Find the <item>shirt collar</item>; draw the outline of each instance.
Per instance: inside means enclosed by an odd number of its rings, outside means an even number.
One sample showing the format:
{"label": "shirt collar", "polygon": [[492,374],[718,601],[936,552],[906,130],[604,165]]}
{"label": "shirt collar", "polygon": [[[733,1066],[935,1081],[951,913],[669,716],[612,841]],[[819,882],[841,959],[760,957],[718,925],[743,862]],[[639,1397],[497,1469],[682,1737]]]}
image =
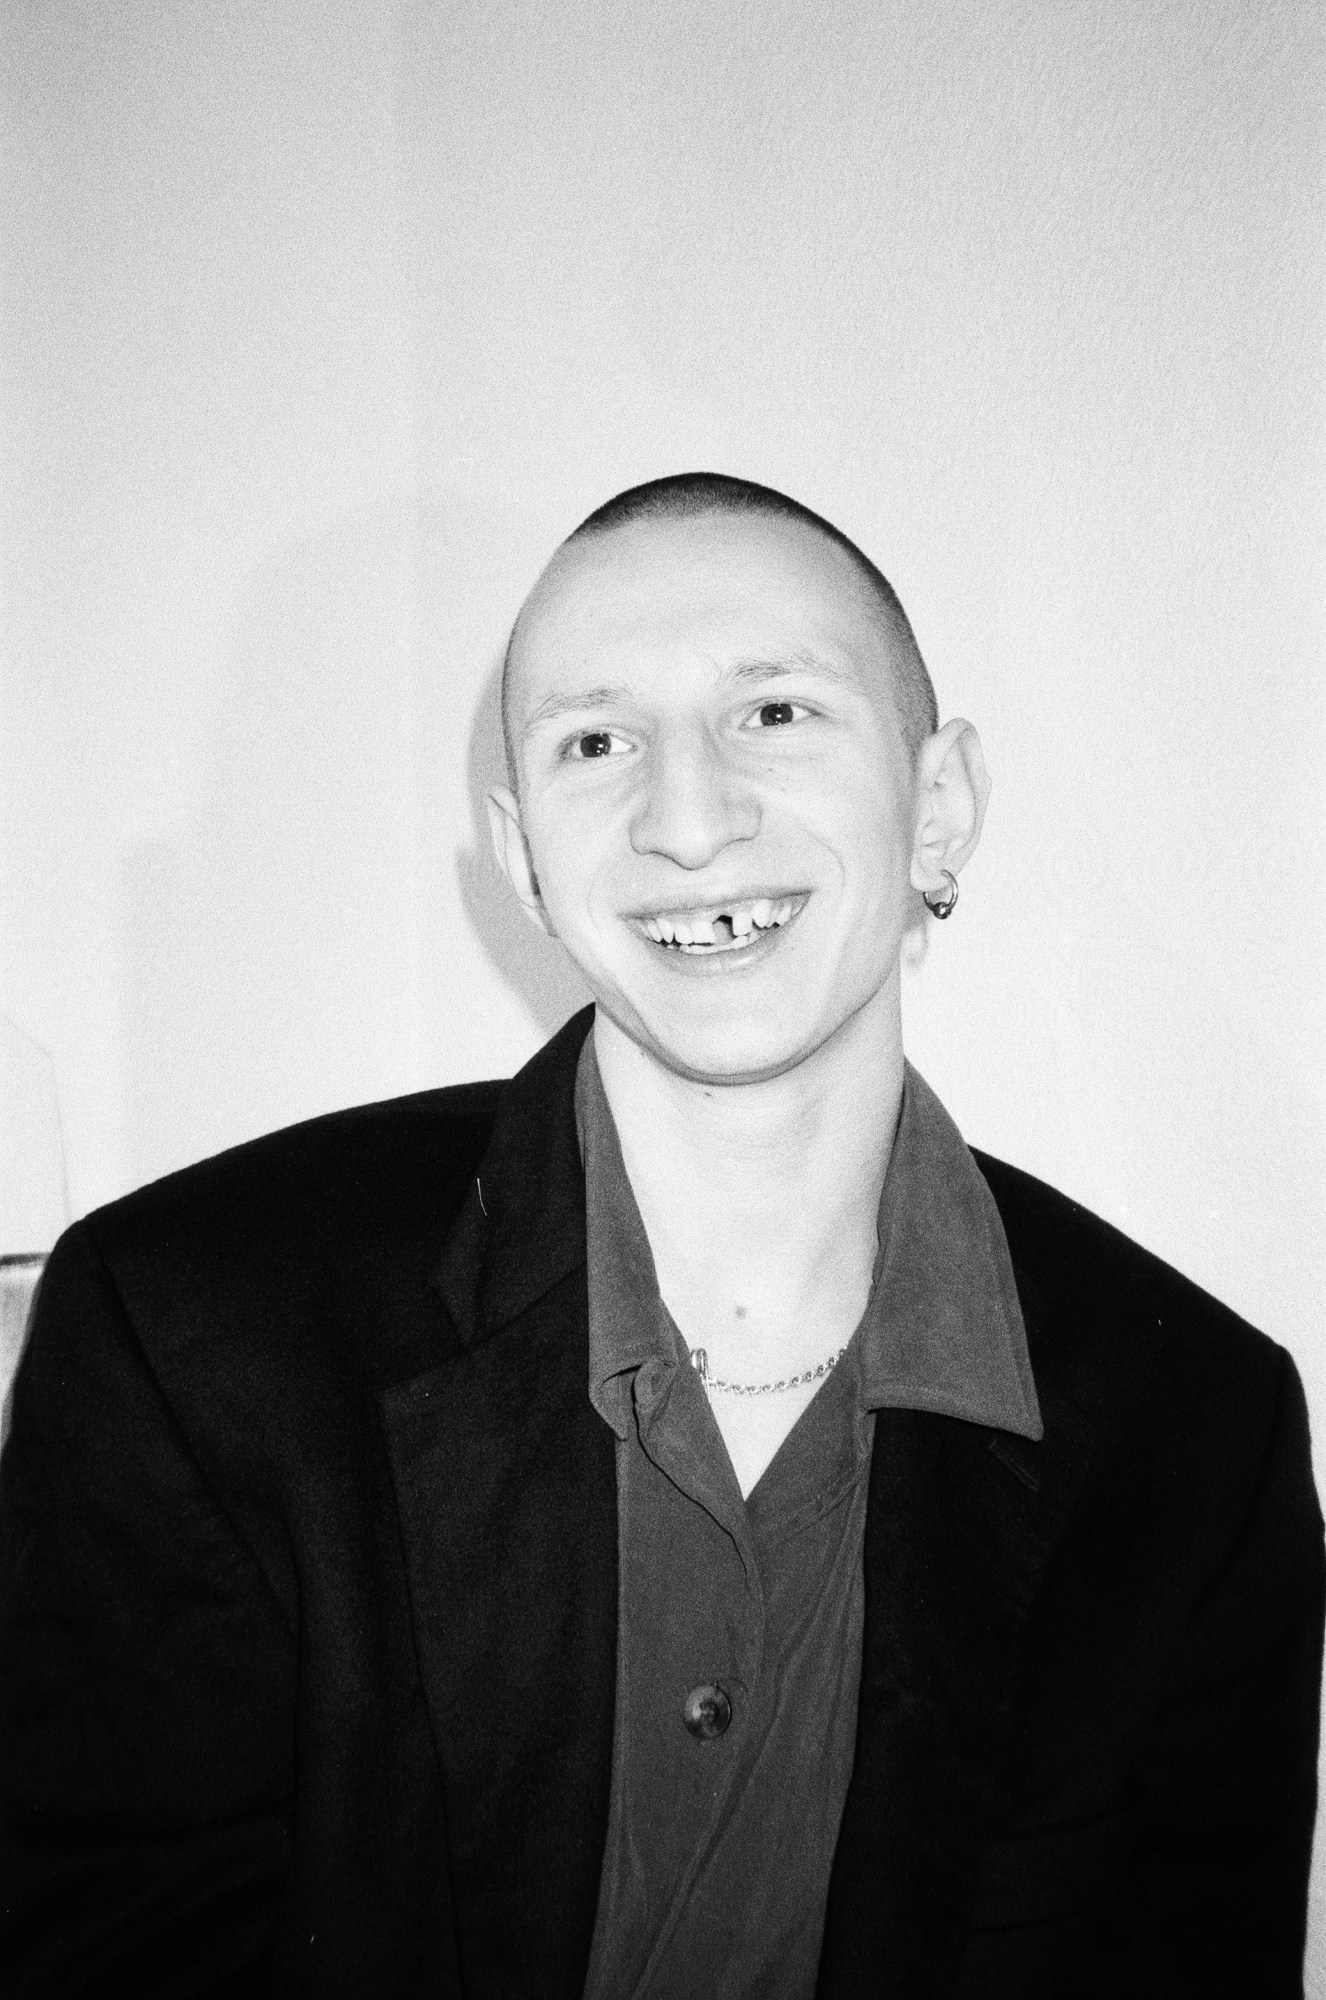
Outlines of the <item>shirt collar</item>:
{"label": "shirt collar", "polygon": [[[879,1245],[870,1299],[858,1331],[862,1393],[866,1407],[916,1407],[1039,1440],[1043,1432],[1008,1245],[993,1196],[951,1118],[923,1078],[907,1064],[900,1117],[880,1200],[877,1229]],[[678,1337],[659,1295],[652,1253],[622,1159],[617,1133],[598,1069],[591,1030],[580,1053],[575,1090],[576,1123],[585,1171],[591,1401],[620,1437],[628,1434],[632,1397],[654,1403],[681,1357]]]}
{"label": "shirt collar", "polygon": [[616,1128],[599,1073],[592,1027],[580,1053],[575,1086],[575,1117],[585,1175],[589,1345],[589,1394],[595,1408],[622,1438],[629,1432],[632,1395],[648,1409],[655,1403],[678,1360],[676,1335],[659,1293],[653,1256],[623,1161]]}
{"label": "shirt collar", "polygon": [[875,1281],[863,1331],[863,1384],[869,1405],[925,1409],[1040,1440],[1043,1429],[1008,1243],[993,1195],[948,1112],[920,1074],[907,1063],[901,1112],[880,1201]]}

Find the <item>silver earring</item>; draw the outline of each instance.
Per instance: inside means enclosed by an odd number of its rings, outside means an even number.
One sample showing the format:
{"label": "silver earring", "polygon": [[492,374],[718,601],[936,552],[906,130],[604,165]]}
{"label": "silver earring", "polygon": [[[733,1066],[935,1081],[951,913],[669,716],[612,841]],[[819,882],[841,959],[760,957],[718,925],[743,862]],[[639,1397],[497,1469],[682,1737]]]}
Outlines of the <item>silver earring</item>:
{"label": "silver earring", "polygon": [[959,890],[957,879],[950,870],[942,868],[941,872],[948,886],[946,895],[934,897],[927,893],[923,897],[926,907],[936,919],[945,920],[951,915],[957,903]]}

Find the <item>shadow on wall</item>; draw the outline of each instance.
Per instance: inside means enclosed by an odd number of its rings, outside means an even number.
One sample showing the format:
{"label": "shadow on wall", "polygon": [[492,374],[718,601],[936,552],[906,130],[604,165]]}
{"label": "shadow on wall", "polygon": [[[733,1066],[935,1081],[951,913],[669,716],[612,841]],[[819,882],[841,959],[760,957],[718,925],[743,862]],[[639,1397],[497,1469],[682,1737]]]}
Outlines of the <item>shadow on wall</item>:
{"label": "shadow on wall", "polygon": [[409,820],[410,719],[406,605],[412,544],[409,510],[352,516],[326,534],[288,545],[252,583],[213,671],[201,776],[192,823],[177,839],[142,843],[126,855],[122,915],[126,1104],[131,1173],[139,1182],[252,1135],[331,1107],[412,1088],[417,1006],[414,977],[414,871]]}
{"label": "shadow on wall", "polygon": [[[486,960],[543,1041],[592,996],[562,948],[532,927],[499,872],[489,841],[485,793],[506,776],[500,717],[500,659],[460,614],[514,595],[515,576],[531,573],[547,527],[457,501],[425,510],[421,557],[414,498],[399,507],[347,518],[332,531],[283,548],[247,592],[215,669],[193,822],[177,838],[141,843],[126,856],[122,912],[123,1008],[129,1172],[138,1183],[254,1135],[332,1108],[417,1088],[419,1049],[459,1050],[460,1075],[484,1073],[501,1036],[464,1040],[467,1018],[483,1012]],[[410,773],[421,767],[448,798],[414,803]],[[464,662],[491,654],[472,708]],[[458,694],[469,712],[468,737],[453,734]],[[411,592],[422,592],[421,634],[411,632]],[[443,663],[416,682],[416,658]]]}
{"label": "shadow on wall", "polygon": [[524,913],[501,873],[492,850],[485,799],[492,785],[508,783],[500,710],[501,657],[497,656],[485,674],[471,727],[467,765],[472,836],[470,845],[458,856],[457,867],[464,910],[490,962],[531,1012],[543,1039],[552,1035],[570,1015],[588,1003],[592,995],[561,945],[537,930]]}

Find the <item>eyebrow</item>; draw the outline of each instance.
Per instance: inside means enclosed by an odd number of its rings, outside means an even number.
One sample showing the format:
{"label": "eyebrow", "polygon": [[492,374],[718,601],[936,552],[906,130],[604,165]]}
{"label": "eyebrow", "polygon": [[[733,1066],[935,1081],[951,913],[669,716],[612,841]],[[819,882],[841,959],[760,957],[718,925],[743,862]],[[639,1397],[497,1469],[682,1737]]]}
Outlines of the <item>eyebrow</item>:
{"label": "eyebrow", "polygon": [[[784,658],[756,658],[739,661],[722,673],[721,684],[737,686],[806,673],[840,684],[857,684],[857,675],[809,653],[790,655]],[[605,684],[576,691],[550,694],[536,705],[527,717],[526,730],[539,724],[565,716],[619,703],[628,704],[636,699],[633,691],[620,684]]]}
{"label": "eyebrow", "polygon": [[527,719],[526,728],[542,722],[580,711],[628,701],[632,698],[629,690],[621,685],[603,685],[569,693],[553,693],[546,697],[532,709]]}
{"label": "eyebrow", "polygon": [[764,659],[760,658],[739,662],[724,675],[724,679],[739,684],[807,673],[838,684],[856,685],[859,677],[851,671],[811,653],[797,653],[781,658]]}

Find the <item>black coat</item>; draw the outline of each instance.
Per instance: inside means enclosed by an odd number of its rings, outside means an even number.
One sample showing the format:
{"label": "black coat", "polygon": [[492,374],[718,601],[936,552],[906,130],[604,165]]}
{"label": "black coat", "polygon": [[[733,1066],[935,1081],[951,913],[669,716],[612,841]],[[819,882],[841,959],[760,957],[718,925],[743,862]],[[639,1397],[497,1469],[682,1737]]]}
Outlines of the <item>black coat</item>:
{"label": "black coat", "polygon": [[[0,1475],[1,1991],[70,1995],[578,1996],[586,1966],[607,1817],[614,1693],[616,1538],[613,1438],[587,1401],[583,1182],[571,1107],[581,1015],[511,1083],[463,1086],[327,1117],[203,1163],[96,1213],[66,1233],[43,1280]],[[877,1421],[865,1546],[866,1621],[857,1754],[833,1872],[819,1992],[824,1996],[1193,1996],[1299,1994],[1314,1791],[1324,1560],[1301,1388],[1287,1355],[1179,1276],[1043,1184],[978,1154],[1007,1229],[1046,1430],[1042,1445],[930,1413],[885,1411]]]}

